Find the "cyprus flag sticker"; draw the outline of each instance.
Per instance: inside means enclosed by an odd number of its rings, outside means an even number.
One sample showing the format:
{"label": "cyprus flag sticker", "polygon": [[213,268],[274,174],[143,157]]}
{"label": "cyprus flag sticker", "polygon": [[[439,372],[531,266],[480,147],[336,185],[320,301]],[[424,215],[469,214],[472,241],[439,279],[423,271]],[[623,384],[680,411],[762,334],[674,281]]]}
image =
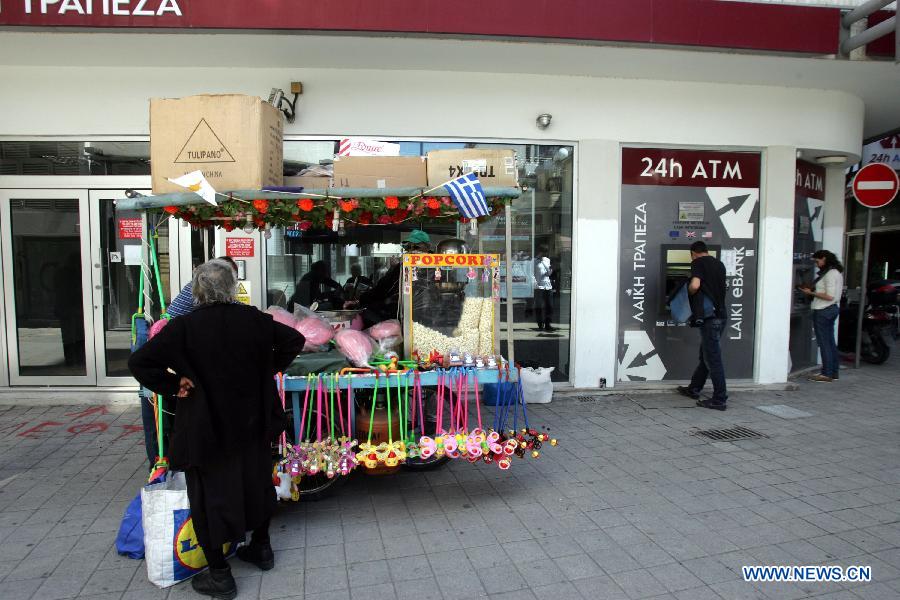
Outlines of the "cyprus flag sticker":
{"label": "cyprus flag sticker", "polygon": [[205,201],[217,207],[217,203],[215,199],[216,191],[205,178],[201,171],[197,170],[177,178],[167,178],[170,182],[185,188],[200,195]]}

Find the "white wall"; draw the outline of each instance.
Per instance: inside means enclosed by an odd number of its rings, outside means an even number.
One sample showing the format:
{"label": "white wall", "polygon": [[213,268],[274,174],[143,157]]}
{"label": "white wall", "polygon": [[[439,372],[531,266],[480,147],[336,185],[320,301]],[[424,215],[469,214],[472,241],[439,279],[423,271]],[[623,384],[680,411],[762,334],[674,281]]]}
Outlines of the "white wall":
{"label": "white wall", "polygon": [[[382,136],[555,139],[559,140],[604,139],[643,143],[762,147],[784,145],[858,156],[862,137],[863,102],[846,92],[741,85],[539,75],[331,69],[193,68],[0,67],[0,135],[148,135],[148,100],[152,97],[178,97],[191,94],[235,92],[267,96],[270,87],[286,87],[292,79],[305,82],[296,124],[286,126],[286,134],[365,134]],[[553,113],[553,124],[545,132],[534,127],[535,115],[545,112]]]}
{"label": "white wall", "polygon": [[[49,67],[0,66],[0,136],[144,136],[148,135],[148,98],[231,92],[266,95],[271,87],[285,87],[294,79],[304,83],[297,122],[286,127],[286,135],[361,135],[403,137],[444,137],[566,141],[578,143],[579,180],[576,184],[575,265],[576,328],[573,337],[574,385],[594,388],[603,376],[611,386],[615,381],[617,268],[620,165],[618,147],[623,143],[770,149],[767,158],[767,206],[763,213],[764,244],[776,238],[780,254],[784,239],[783,211],[790,223],[793,198],[794,148],[859,156],[864,106],[856,96],[840,91],[672,81],[516,74],[336,69]],[[761,264],[759,340],[784,348],[783,357],[773,362],[757,350],[759,381],[783,381],[786,376],[788,307],[783,289],[790,289],[790,239],[783,266]],[[545,132],[534,127],[535,115],[545,112],[553,114],[553,124]]]}
{"label": "white wall", "polygon": [[583,140],[577,149],[579,194],[576,210],[574,266],[575,270],[573,304],[575,326],[572,337],[572,351],[573,357],[572,382],[575,387],[598,387],[602,377],[610,387],[616,384],[618,329],[619,227],[621,154],[618,142],[603,140]]}
{"label": "white wall", "polygon": [[796,159],[796,148],[787,146],[776,146],[766,148],[760,209],[759,267],[758,276],[755,357],[756,382],[766,384],[786,381],[790,368],[789,349],[794,235],[794,210]]}

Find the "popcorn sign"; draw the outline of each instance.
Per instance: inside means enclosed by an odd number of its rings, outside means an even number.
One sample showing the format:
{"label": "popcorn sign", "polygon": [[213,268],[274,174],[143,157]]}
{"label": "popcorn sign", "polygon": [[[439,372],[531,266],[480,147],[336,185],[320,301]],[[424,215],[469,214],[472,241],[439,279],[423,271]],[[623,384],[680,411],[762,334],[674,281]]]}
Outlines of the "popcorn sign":
{"label": "popcorn sign", "polygon": [[406,254],[402,257],[404,266],[413,267],[433,267],[437,268],[442,267],[458,268],[469,267],[491,267],[499,264],[499,256],[492,254]]}

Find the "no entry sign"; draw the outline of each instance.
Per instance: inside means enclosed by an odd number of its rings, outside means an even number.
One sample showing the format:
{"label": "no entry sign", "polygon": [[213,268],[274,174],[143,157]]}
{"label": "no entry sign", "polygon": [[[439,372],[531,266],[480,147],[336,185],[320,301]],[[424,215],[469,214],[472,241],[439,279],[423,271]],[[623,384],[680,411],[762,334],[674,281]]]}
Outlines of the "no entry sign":
{"label": "no entry sign", "polygon": [[859,203],[870,208],[880,208],[889,204],[896,196],[900,187],[900,180],[892,167],[881,163],[871,163],[858,171],[853,181],[852,188],[854,196]]}

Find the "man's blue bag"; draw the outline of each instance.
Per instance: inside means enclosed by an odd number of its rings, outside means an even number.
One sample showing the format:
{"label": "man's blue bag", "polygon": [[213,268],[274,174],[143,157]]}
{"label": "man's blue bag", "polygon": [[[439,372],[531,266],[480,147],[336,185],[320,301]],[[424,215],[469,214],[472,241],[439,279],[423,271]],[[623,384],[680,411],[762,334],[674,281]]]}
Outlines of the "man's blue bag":
{"label": "man's blue bag", "polygon": [[144,535],[142,523],[142,514],[141,495],[139,492],[136,497],[130,502],[125,511],[116,539],[116,547],[118,554],[134,559],[144,559]]}
{"label": "man's blue bag", "polygon": [[688,290],[688,282],[686,281],[681,284],[669,298],[669,305],[673,320],[677,323],[686,323],[690,322],[692,315],[692,310]]}

